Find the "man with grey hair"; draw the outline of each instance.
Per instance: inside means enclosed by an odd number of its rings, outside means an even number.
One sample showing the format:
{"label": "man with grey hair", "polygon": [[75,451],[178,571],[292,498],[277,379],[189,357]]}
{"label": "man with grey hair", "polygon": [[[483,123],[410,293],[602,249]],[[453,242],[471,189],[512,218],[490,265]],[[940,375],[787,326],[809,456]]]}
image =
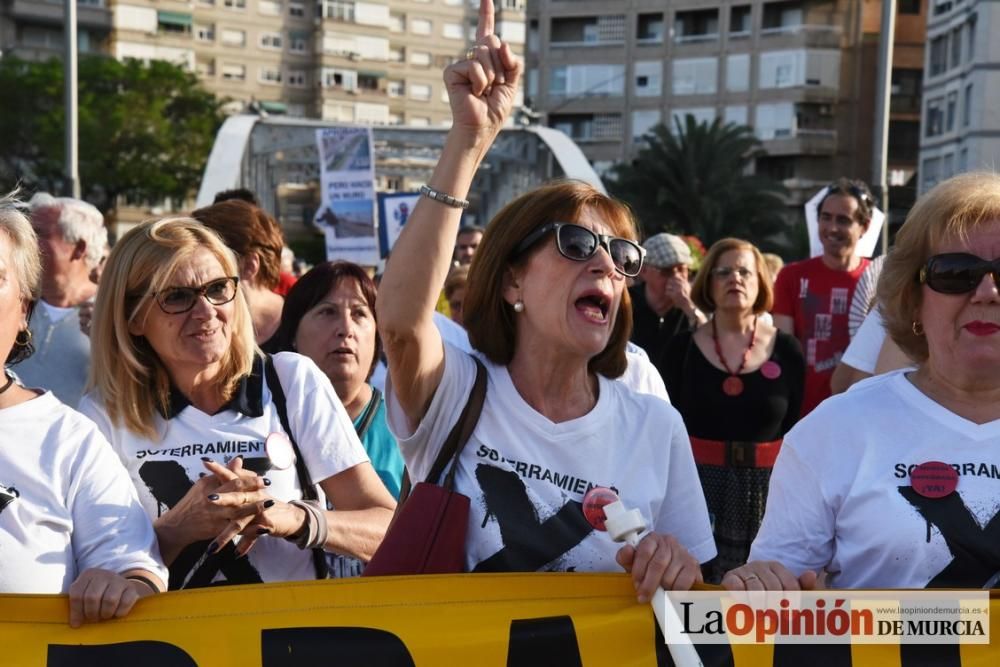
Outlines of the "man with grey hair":
{"label": "man with grey hair", "polygon": [[17,367],[17,374],[26,386],[50,389],[63,403],[75,408],[81,398],[89,371],[90,353],[89,338],[80,330],[79,307],[95,298],[96,286],[90,279],[90,272],[99,265],[107,243],[107,232],[102,214],[91,204],[72,198],[54,197],[47,193],[37,193],[30,202],[32,225],[38,237],[43,267],[41,298],[36,304],[29,322],[35,353]]}

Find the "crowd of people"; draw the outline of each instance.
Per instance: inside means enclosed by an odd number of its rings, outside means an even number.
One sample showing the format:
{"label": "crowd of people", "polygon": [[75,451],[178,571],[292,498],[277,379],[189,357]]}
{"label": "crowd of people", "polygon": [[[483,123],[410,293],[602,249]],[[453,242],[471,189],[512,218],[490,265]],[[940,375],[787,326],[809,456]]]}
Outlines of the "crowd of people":
{"label": "crowd of people", "polygon": [[[1000,176],[980,172],[946,180],[917,201],[886,259],[873,263],[857,254],[858,241],[871,223],[875,202],[863,182],[835,179],[818,206],[822,255],[777,269],[748,239],[719,239],[697,265],[684,238],[660,232],[642,242],[629,208],[584,182],[548,183],[509,202],[484,228],[460,226],[476,170],[508,118],[523,65],[493,31],[493,2],[482,0],[477,45],[443,72],[454,118],[441,155],[377,285],[366,269],[347,262],[327,262],[290,281],[280,226],[251,199],[226,197],[187,216],[148,221],[125,233],[109,251],[99,212],[81,201],[36,194],[24,215],[11,197],[0,201],[0,350],[7,362],[0,393],[0,475],[0,592],[69,593],[71,625],[126,615],[139,598],[169,589],[359,575],[387,532],[405,477],[426,480],[481,371],[486,377],[485,402],[468,444],[452,463],[456,490],[472,498],[464,563],[468,571],[629,571],[641,602],[658,588],[687,589],[703,581],[746,590],[834,587],[991,587],[1000,566],[995,529],[1000,437]],[[582,497],[594,487],[611,487],[650,527],[636,547],[618,545],[585,518]],[[919,483],[928,467],[949,479],[944,493]]]}

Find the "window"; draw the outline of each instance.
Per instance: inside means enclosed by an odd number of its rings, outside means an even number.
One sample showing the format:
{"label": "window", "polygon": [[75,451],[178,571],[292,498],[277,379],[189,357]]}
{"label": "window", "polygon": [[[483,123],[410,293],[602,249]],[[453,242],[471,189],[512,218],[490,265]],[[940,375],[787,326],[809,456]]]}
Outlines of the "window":
{"label": "window", "polygon": [[622,118],[620,114],[552,114],[549,118],[549,126],[563,132],[577,141],[609,141],[622,140]]}
{"label": "window", "polygon": [[409,116],[409,125],[413,127],[430,127],[430,120],[428,117],[418,116]]}
{"label": "window", "polygon": [[223,64],[222,69],[222,78],[226,80],[241,81],[245,80],[245,66],[240,64]]}
{"label": "window", "polygon": [[663,41],[664,29],[664,17],[662,13],[638,14],[638,20],[636,38],[642,42],[649,42],[658,43]]}
{"label": "window", "polygon": [[293,17],[301,18],[305,18],[305,5],[300,2],[290,2],[288,8],[289,6],[289,15]]}
{"label": "window", "polygon": [[970,62],[974,59],[975,51],[975,40],[977,20],[977,15],[973,13],[969,17],[967,24],[967,37],[966,41],[967,47],[966,52],[966,59]]}
{"label": "window", "polygon": [[748,125],[748,107],[744,105],[740,105],[736,106],[727,106],[724,110],[723,122],[727,124]]}
{"label": "window", "polygon": [[934,187],[940,179],[940,158],[935,157],[933,158],[926,158],[921,165],[921,181],[922,191],[926,191]]}
{"label": "window", "polygon": [[766,3],[763,10],[762,25],[762,34],[777,34],[795,32],[802,26],[803,18],[802,3],[797,0],[790,1]]}
{"label": "window", "polygon": [[954,131],[957,111],[958,97],[958,91],[953,91],[948,94],[946,100],[946,112],[945,131],[950,132]]}
{"label": "window", "polygon": [[322,82],[324,87],[331,88],[338,88],[349,91],[357,90],[357,72],[350,70],[344,70],[332,68],[322,68]]}
{"label": "window", "polygon": [[890,120],[889,124],[888,147],[889,163],[909,162],[915,164],[919,161],[920,129],[919,121]]}
{"label": "window", "polygon": [[410,21],[410,30],[413,34],[422,35],[430,35],[432,31],[432,22],[425,19],[414,19]]}
{"label": "window", "polygon": [[898,13],[902,14],[919,15],[921,12],[921,0],[899,0],[897,7]]}
{"label": "window", "polygon": [[198,59],[196,63],[196,72],[199,77],[206,78],[215,76],[215,61],[211,58],[206,59]]}
{"label": "window", "polygon": [[223,29],[221,33],[221,40],[223,44],[231,46],[245,46],[246,40],[246,35],[245,31],[233,29]]}
{"label": "window", "polygon": [[278,33],[262,33],[259,37],[259,44],[261,49],[276,50],[282,50],[282,36]]}
{"label": "window", "polygon": [[259,74],[258,78],[261,83],[270,84],[280,84],[282,80],[281,70],[277,68],[261,67],[259,70]]}
{"label": "window", "polygon": [[[169,11],[157,11],[157,18],[158,23],[157,30],[160,34],[177,34],[179,35],[190,34],[192,30],[192,18],[191,14]],[[80,36],[84,35],[84,31],[80,31]],[[84,50],[81,46],[81,50]]]}
{"label": "window", "polygon": [[662,71],[663,65],[662,61],[637,61],[634,66],[635,88],[635,94],[639,97],[659,97],[662,93]]}
{"label": "window", "polygon": [[919,113],[921,107],[922,81],[923,71],[918,69],[911,69],[893,68],[891,76],[891,113]]}
{"label": "window", "polygon": [[230,9],[244,10],[246,7],[246,0],[223,0],[223,6]]}
{"label": "window", "polygon": [[576,45],[583,44],[600,44],[623,43],[625,39],[625,15],[620,13],[615,15],[604,15],[593,17],[581,17],[553,18],[551,25],[551,35],[550,40],[553,45],[568,44]]}
{"label": "window", "polygon": [[947,153],[943,155],[941,166],[941,178],[944,179],[950,178],[954,173],[954,153]]}
{"label": "window", "polygon": [[570,65],[552,68],[550,72],[549,85],[549,91],[551,95],[580,97],[595,96],[620,96],[624,94],[624,65]]}
{"label": "window", "polygon": [[294,87],[306,87],[306,75],[305,71],[299,70],[289,70],[288,72],[287,81],[288,85]]}
{"label": "window", "polygon": [[962,126],[967,127],[971,126],[973,90],[973,84],[969,83],[964,90],[964,95],[962,117]]}
{"label": "window", "polygon": [[405,52],[405,47],[400,46],[398,47],[394,46],[390,46],[389,50],[388,59],[391,62],[395,62],[402,63],[406,61]]}
{"label": "window", "polygon": [[717,89],[717,79],[718,59],[714,57],[707,58],[673,60],[673,91],[674,95],[693,94],[714,94]]}
{"label": "window", "polygon": [[925,137],[934,137],[942,134],[944,126],[944,101],[942,97],[939,97],[928,100],[926,108],[925,133]]}
{"label": "window", "polygon": [[274,0],[258,0],[258,13],[267,16],[280,16],[282,13],[282,5],[280,1]]}
{"label": "window", "polygon": [[196,38],[200,41],[205,41],[210,42],[215,40],[215,32],[214,25],[195,24],[195,32]]}
{"label": "window", "polygon": [[671,118],[670,129],[672,133],[676,133],[678,124],[684,129],[687,124],[687,117],[692,116],[696,124],[701,124],[712,123],[716,116],[715,108],[709,107],[698,107],[696,108],[682,108],[674,109],[671,114]]}
{"label": "window", "polygon": [[413,51],[409,57],[409,62],[414,65],[423,66],[430,66],[431,62],[431,56],[428,52]]}
{"label": "window", "polygon": [[427,84],[411,83],[409,86],[408,95],[410,99],[421,101],[430,101],[432,94],[432,86]]}
{"label": "window", "polygon": [[308,47],[308,33],[295,31],[289,31],[289,53],[303,54],[307,53]]}
{"label": "window", "polygon": [[402,97],[405,93],[405,85],[404,81],[394,80],[390,80],[387,85],[387,93],[389,97]]}
{"label": "window", "polygon": [[937,16],[945,14],[951,11],[953,6],[952,0],[931,0],[933,7],[933,15]]}
{"label": "window", "polygon": [[744,92],[749,90],[750,60],[750,54],[735,54],[727,57],[726,66],[726,90],[732,92]]}
{"label": "window", "polygon": [[531,19],[528,26],[527,47],[529,52],[538,52],[540,43],[539,30],[539,24],[537,19]]}
{"label": "window", "polygon": [[318,7],[318,13],[324,18],[328,18],[342,21],[355,22],[355,2],[352,0],[319,0]]}
{"label": "window", "polygon": [[452,39],[457,39],[459,40],[464,39],[463,26],[458,23],[444,23],[442,27],[442,34],[445,38]]}
{"label": "window", "polygon": [[730,16],[729,33],[730,37],[749,36],[751,32],[751,5],[741,5],[739,6],[733,6],[730,11]]}
{"label": "window", "polygon": [[945,72],[947,68],[947,34],[935,37],[930,40],[930,46],[928,55],[929,71],[929,76],[934,76],[939,75]]}
{"label": "window", "polygon": [[633,111],[631,115],[631,134],[633,141],[637,140],[652,130],[652,128],[661,122],[662,117],[661,110],[643,110]]}
{"label": "window", "polygon": [[955,68],[959,67],[962,61],[962,39],[963,27],[959,26],[951,32],[951,49],[950,68]]}
{"label": "window", "polygon": [[375,91],[379,91],[379,83],[380,75],[368,72],[359,72],[357,79],[358,88],[362,90]]}
{"label": "window", "polygon": [[796,120],[794,104],[789,102],[762,104],[757,105],[754,127],[758,138],[765,141],[770,140],[792,137],[795,133]]}
{"label": "window", "polygon": [[958,160],[957,167],[959,173],[963,173],[968,170],[968,149],[963,147],[960,151]]}
{"label": "window", "polygon": [[687,42],[716,40],[718,36],[719,28],[718,24],[719,10],[715,9],[703,10],[678,11],[675,16],[675,39],[678,43]]}

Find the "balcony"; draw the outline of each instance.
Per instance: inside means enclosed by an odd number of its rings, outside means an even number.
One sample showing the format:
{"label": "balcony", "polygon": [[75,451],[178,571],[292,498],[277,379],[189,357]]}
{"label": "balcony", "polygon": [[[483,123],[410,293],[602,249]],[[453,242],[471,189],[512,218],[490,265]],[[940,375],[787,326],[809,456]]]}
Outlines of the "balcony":
{"label": "balcony", "polygon": [[837,131],[831,129],[779,128],[761,137],[768,155],[776,156],[785,155],[829,155],[837,152]]}
{"label": "balcony", "polygon": [[[28,22],[50,24],[61,26],[65,23],[65,12],[63,2],[45,0],[41,2],[28,0],[14,0],[10,5],[10,17],[17,22]],[[112,25],[111,11],[106,7],[90,2],[77,1],[77,18],[78,28],[110,32]]]}

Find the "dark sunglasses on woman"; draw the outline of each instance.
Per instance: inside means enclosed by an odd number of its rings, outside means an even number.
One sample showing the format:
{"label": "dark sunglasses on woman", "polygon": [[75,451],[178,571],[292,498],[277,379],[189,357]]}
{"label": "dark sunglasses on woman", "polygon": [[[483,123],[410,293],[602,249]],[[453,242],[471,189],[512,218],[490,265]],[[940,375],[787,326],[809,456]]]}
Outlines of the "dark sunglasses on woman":
{"label": "dark sunglasses on woman", "polygon": [[586,261],[595,254],[600,247],[604,247],[610,256],[617,271],[626,276],[633,277],[639,274],[646,250],[633,241],[619,237],[598,234],[587,228],[573,223],[554,222],[540,226],[530,233],[517,247],[514,252],[515,256],[521,255],[551,231],[555,231],[558,250],[563,257],[576,261]]}
{"label": "dark sunglasses on woman", "polygon": [[200,286],[168,287],[154,293],[155,300],[163,312],[170,314],[180,314],[190,311],[195,305],[199,297],[204,296],[211,305],[222,305],[231,301],[235,298],[237,287],[239,281],[238,277],[227,277],[218,279]]}
{"label": "dark sunglasses on woman", "polygon": [[974,291],[982,281],[983,277],[988,274],[992,275],[995,284],[1000,288],[1000,259],[989,261],[968,253],[946,253],[930,257],[925,265],[920,271],[918,279],[921,284],[925,284],[934,291],[945,294],[964,294]]}

